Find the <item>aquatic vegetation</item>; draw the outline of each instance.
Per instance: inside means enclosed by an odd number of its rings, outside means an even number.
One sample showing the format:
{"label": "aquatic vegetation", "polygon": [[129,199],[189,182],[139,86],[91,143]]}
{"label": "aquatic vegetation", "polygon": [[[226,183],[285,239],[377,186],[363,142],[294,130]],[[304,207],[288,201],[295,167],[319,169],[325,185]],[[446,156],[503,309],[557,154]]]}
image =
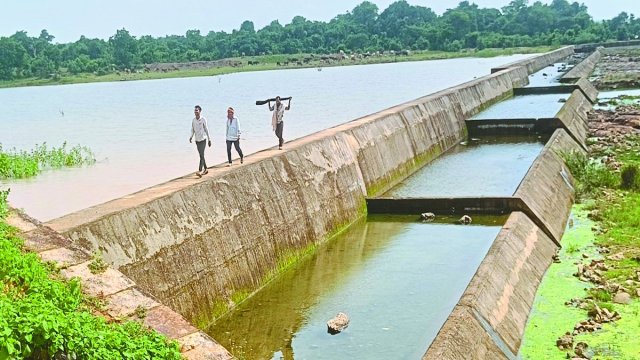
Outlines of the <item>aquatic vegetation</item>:
{"label": "aquatic vegetation", "polygon": [[26,178],[35,176],[43,170],[88,165],[95,163],[95,157],[92,151],[88,147],[78,145],[71,147],[65,142],[59,147],[50,147],[45,143],[36,145],[31,151],[20,150],[20,151],[14,149],[7,151],[0,145],[0,179],[15,178]]}

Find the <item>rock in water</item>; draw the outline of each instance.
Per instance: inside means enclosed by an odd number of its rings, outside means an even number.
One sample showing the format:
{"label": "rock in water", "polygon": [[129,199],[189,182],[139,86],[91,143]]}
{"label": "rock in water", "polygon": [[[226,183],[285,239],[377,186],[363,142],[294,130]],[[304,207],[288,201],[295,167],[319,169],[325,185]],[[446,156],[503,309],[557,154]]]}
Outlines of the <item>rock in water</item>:
{"label": "rock in water", "polygon": [[349,318],[345,313],[339,312],[335,317],[331,319],[327,322],[328,332],[329,334],[334,335],[342,331],[348,327],[349,322]]}
{"label": "rock in water", "polygon": [[470,224],[472,222],[472,218],[466,214],[459,219],[459,223],[466,225]]}
{"label": "rock in water", "polygon": [[422,213],[420,216],[420,220],[424,222],[430,222],[434,220],[435,218],[435,214],[430,212],[425,212],[427,213]]}

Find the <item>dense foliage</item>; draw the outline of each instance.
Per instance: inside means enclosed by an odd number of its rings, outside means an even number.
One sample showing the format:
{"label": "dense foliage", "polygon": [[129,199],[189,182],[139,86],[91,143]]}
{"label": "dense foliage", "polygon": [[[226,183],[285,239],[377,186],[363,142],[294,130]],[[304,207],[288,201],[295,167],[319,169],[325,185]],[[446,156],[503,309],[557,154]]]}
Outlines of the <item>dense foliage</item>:
{"label": "dense foliage", "polygon": [[46,143],[41,144],[29,151],[4,150],[0,142],[0,179],[7,178],[25,178],[37,175],[41,170],[49,168],[57,168],[77,166],[95,163],[95,158],[93,153],[89,148],[79,145],[69,148],[65,142],[59,147],[48,147]]}
{"label": "dense foliage", "polygon": [[6,223],[7,209],[7,191],[0,191],[0,265],[0,279],[2,280],[0,290],[0,359],[47,359],[51,358],[66,359],[180,359],[180,354],[176,344],[167,342],[165,337],[145,329],[135,321],[122,324],[108,324],[100,317],[93,316],[91,311],[95,306],[82,297],[80,284],[76,279],[69,282],[55,279],[55,271],[40,262],[36,254],[22,252],[22,241],[16,235],[16,231]]}
{"label": "dense foliage", "polygon": [[257,31],[251,21],[244,21],[239,28],[230,33],[212,31],[205,35],[198,30],[188,30],[185,35],[172,35],[159,38],[148,36],[134,37],[125,29],[119,30],[107,40],[82,38],[73,43],[53,44],[54,36],[43,30],[38,37],[29,37],[25,31],[19,31],[8,37],[0,37],[0,81],[36,77],[57,77],[64,74],[92,73],[102,75],[118,70],[139,68],[142,64],[210,60],[247,55],[313,53],[318,54],[342,51],[434,50],[457,51],[466,47],[475,49],[570,44],[635,39],[640,33],[640,20],[624,12],[610,20],[594,22],[586,6],[564,0],[553,0],[549,5],[538,2],[528,5],[528,0],[514,0],[500,10],[491,8],[481,8],[466,0],[438,17],[430,8],[410,5],[404,0],[395,2],[381,12],[375,4],[365,1],[349,12],[338,15],[329,22],[311,21],[301,16],[294,17],[290,24],[281,25],[277,20]]}

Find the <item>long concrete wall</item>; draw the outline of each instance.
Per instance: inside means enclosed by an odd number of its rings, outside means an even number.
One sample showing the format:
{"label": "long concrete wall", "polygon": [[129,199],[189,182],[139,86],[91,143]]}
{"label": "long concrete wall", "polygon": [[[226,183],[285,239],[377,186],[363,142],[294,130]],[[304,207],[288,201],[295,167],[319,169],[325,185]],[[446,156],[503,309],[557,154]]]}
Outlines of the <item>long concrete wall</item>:
{"label": "long concrete wall", "polygon": [[49,222],[50,226],[90,251],[100,251],[105,260],[119,269],[145,290],[198,325],[205,326],[211,322],[219,306],[233,305],[231,298],[235,292],[254,292],[281,262],[319,242],[365,214],[365,196],[380,194],[459,141],[465,135],[464,120],[490,104],[510,95],[513,87],[526,84],[528,71],[522,67],[505,70],[289,143],[286,151],[266,150],[247,157],[243,166],[215,170],[201,180],[185,177]]}
{"label": "long concrete wall", "polygon": [[587,78],[592,73],[595,68],[596,64],[600,61],[602,54],[597,48],[595,51],[581,62],[576,65],[570,70],[561,77],[560,82],[575,82],[582,78]]}
{"label": "long concrete wall", "polygon": [[515,212],[510,216],[458,303],[423,357],[424,360],[469,359],[515,360],[537,288],[558,246],[523,213]]}
{"label": "long concrete wall", "polygon": [[514,62],[498,67],[492,68],[492,73],[504,70],[510,68],[525,67],[530,75],[531,74],[536,72],[565,58],[574,53],[574,46],[570,45],[544,54],[539,56],[535,56],[530,58]]}

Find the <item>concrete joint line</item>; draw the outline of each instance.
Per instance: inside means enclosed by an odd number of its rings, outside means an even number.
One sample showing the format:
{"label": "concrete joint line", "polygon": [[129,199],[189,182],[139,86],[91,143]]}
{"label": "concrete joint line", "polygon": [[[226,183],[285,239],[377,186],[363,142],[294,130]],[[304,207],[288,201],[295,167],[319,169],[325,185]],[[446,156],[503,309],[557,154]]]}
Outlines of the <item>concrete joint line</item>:
{"label": "concrete joint line", "polygon": [[507,359],[512,360],[517,360],[517,356],[510,350],[508,346],[487,320],[481,315],[472,307],[472,311],[475,318],[492,340],[496,346],[500,349]]}
{"label": "concrete joint line", "polygon": [[560,239],[557,239],[547,226],[541,219],[539,216],[537,216],[523,199],[517,196],[519,210],[523,212],[529,219],[533,221],[536,226],[542,230],[559,248],[563,247],[560,244]]}

